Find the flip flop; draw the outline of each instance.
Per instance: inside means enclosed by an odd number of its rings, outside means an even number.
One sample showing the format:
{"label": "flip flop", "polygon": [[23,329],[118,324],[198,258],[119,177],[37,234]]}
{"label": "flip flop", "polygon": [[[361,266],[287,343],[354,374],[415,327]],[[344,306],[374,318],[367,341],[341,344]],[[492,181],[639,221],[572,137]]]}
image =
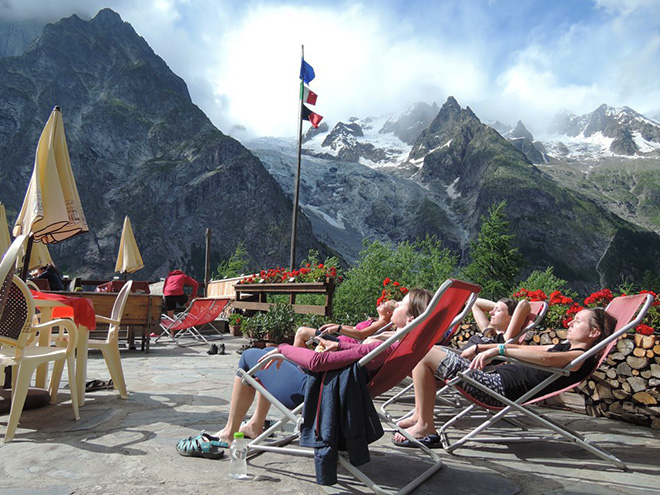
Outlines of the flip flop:
{"label": "flip flop", "polygon": [[[420,443],[429,448],[437,448],[441,447],[440,436],[436,434],[429,434],[424,437],[416,439]],[[419,445],[416,444],[407,439],[403,441],[396,441],[392,439],[394,445],[402,447],[419,448]]]}
{"label": "flip flop", "polygon": [[103,380],[95,379],[86,383],[85,390],[86,392],[90,392],[100,390],[104,390],[109,388],[113,388],[112,380],[106,382]]}
{"label": "flip flop", "polygon": [[176,446],[177,451],[180,455],[190,457],[199,457],[211,459],[219,459],[223,457],[225,453],[225,449],[229,448],[229,444],[219,439],[202,431],[196,436],[192,436],[180,440]]}

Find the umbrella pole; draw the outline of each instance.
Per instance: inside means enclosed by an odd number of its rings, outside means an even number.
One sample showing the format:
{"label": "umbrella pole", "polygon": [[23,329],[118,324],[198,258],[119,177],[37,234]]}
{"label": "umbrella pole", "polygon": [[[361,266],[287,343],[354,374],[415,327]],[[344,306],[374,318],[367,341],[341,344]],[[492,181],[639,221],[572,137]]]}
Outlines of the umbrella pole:
{"label": "umbrella pole", "polygon": [[24,261],[21,273],[21,278],[23,281],[27,281],[28,273],[29,269],[29,265],[33,244],[34,241],[33,234],[29,234],[28,239]]}

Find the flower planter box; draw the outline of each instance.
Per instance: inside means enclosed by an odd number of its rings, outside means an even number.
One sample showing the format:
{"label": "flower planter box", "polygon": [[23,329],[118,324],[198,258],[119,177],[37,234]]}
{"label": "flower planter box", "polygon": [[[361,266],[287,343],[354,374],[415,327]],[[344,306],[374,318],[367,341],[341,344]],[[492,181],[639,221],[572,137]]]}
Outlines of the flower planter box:
{"label": "flower planter box", "polygon": [[[297,314],[316,314],[332,317],[332,300],[334,288],[334,279],[328,279],[324,282],[292,283],[235,284],[234,288],[236,295],[236,301],[233,305],[235,308],[254,311],[266,311],[275,304],[268,302],[268,294],[288,294],[290,303]],[[323,305],[303,305],[295,303],[297,294],[325,294],[325,301]]]}

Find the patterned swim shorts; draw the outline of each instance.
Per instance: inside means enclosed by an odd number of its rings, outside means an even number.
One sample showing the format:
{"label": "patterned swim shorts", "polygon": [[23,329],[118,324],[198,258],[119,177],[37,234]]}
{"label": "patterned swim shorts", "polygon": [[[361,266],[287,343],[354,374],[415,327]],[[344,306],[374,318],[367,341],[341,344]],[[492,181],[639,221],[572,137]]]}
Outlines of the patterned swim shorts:
{"label": "patterned swim shorts", "polygon": [[[434,374],[439,379],[443,381],[448,381],[455,377],[459,373],[469,369],[469,360],[450,350],[446,350],[446,357],[439,364]],[[498,373],[486,373],[481,370],[473,370],[469,375],[480,383],[497,393],[504,395],[501,377]],[[504,405],[500,401],[468,383],[461,381],[458,385],[472,397],[485,404],[499,407]]]}

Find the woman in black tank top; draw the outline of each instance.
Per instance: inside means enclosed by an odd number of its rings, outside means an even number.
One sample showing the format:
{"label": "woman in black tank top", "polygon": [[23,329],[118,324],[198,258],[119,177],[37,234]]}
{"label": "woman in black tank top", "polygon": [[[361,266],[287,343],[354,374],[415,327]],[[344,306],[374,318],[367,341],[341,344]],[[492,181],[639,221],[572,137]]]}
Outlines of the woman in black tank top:
{"label": "woman in black tank top", "polygon": [[[610,335],[616,325],[616,319],[601,308],[587,308],[577,313],[574,319],[569,325],[566,341],[555,346],[537,346],[506,344],[486,344],[478,346],[478,350],[473,346],[465,351],[459,356],[452,352],[439,347],[431,350],[413,370],[413,379],[415,387],[415,408],[414,424],[410,425],[399,424],[417,439],[436,438],[437,434],[433,422],[433,409],[435,404],[436,378],[446,381],[454,377],[459,371],[470,369],[475,370],[471,376],[485,385],[510,399],[515,400],[549,376],[548,372],[533,370],[518,364],[504,364],[496,367],[496,373],[488,374],[481,371],[496,355],[503,355],[534,364],[551,367],[562,368],[604,338]],[[555,391],[565,387],[567,382],[573,383],[579,380],[581,374],[589,373],[595,364],[585,362],[571,370],[571,377],[561,377]],[[395,443],[403,442],[405,438],[397,433],[394,437]]]}

